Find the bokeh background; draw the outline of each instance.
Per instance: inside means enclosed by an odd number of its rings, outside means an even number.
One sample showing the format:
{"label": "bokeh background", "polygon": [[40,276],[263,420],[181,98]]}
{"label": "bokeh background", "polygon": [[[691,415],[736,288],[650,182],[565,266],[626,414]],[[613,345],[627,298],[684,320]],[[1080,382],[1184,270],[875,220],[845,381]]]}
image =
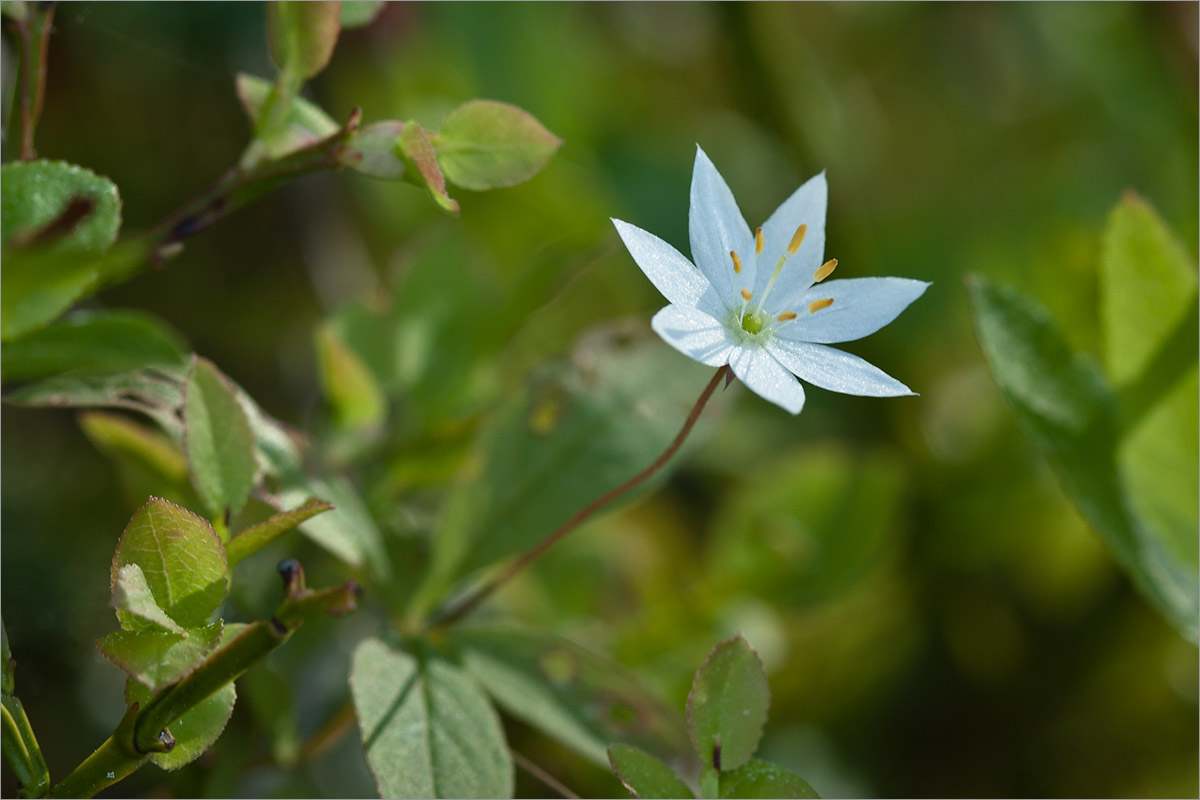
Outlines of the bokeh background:
{"label": "bokeh background", "polygon": [[[346,174],[301,179],[190,242],[181,257],[91,302],[158,313],[278,417],[319,437],[327,425],[313,354],[314,328],[345,305],[409,290],[416,331],[441,330],[450,356],[414,334],[408,363],[424,388],[391,410],[398,434],[426,437],[396,463],[405,476],[371,501],[390,537],[428,530],[440,497],[423,478],[446,471],[443,443],[462,440],[511,381],[600,326],[623,321],[643,327],[662,302],[620,245],[608,217],[630,220],[687,251],[687,194],[696,143],[713,158],[754,226],[807,177],[824,168],[831,183],[827,246],[843,277],[894,275],[934,281],[927,294],[886,331],[849,347],[922,393],[889,402],[810,391],[807,409],[795,419],[737,387],[726,393],[671,479],[658,493],[588,525],[499,600],[508,613],[616,657],[681,708],[694,670],[717,640],[742,630],[763,657],[775,697],[761,755],[798,770],[825,796],[1197,796],[1197,655],[1135,591],[1021,432],[988,374],[971,328],[963,280],[971,272],[1017,286],[1049,306],[1076,347],[1098,353],[1096,268],[1105,215],[1127,189],[1142,194],[1197,253],[1197,4],[391,4],[368,28],[343,33],[331,65],[306,91],[337,118],[359,105],[368,119],[415,119],[435,129],[448,109],[477,96],[521,105],[565,142],[546,169],[526,185],[480,194],[457,190],[461,219],[440,213],[420,189]],[[58,8],[38,151],[107,174],[121,188],[127,230],[149,227],[236,162],[250,130],[232,90],[236,72],[272,75],[259,4],[140,4],[79,2]],[[18,687],[57,778],[103,740],[120,714],[121,673],[98,655],[93,641],[113,629],[107,571],[115,541],[134,507],[110,465],[79,432],[72,413],[2,408],[3,615],[18,661]],[[171,780],[151,766],[115,788],[115,794],[364,795],[373,791],[352,732],[290,772],[270,767],[270,747],[244,701],[212,753]],[[272,667],[295,691],[297,736],[309,737],[345,699],[345,665],[355,642],[380,626],[370,610],[343,623],[305,627]],[[513,722],[512,745],[583,794],[619,793],[614,778]],[[284,551],[332,577],[340,567],[296,537]],[[521,774],[519,792],[548,791]]]}

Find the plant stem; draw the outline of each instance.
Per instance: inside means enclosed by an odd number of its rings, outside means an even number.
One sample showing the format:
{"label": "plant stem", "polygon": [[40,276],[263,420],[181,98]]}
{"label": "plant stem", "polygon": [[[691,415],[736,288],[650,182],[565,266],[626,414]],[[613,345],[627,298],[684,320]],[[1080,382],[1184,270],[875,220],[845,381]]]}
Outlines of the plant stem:
{"label": "plant stem", "polygon": [[21,134],[19,159],[23,161],[34,160],[37,156],[33,144],[36,127],[43,107],[48,46],[54,10],[54,3],[29,2],[27,6],[27,17],[11,24],[12,29],[20,41],[20,97],[19,101]]}
{"label": "plant stem", "polygon": [[5,694],[3,698],[2,717],[2,735],[4,756],[8,760],[24,792],[36,797],[49,789],[49,773],[42,753],[20,700],[12,695]]}
{"label": "plant stem", "polygon": [[641,472],[597,498],[579,510],[568,520],[532,548],[514,560],[502,571],[434,621],[429,628],[430,632],[445,630],[462,619],[509,581],[540,558],[559,541],[609,503],[638,486],[664,466],[684,442],[716,388],[729,369],[727,365],[719,368],[699,397],[677,435],[659,457]]}

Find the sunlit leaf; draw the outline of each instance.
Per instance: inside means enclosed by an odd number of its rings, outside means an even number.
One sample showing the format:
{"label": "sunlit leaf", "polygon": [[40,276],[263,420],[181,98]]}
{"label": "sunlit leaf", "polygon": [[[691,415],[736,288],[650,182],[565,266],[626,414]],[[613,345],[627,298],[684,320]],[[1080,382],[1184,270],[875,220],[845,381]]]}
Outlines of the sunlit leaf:
{"label": "sunlit leaf", "polygon": [[541,170],[561,145],[562,141],[548,131],[533,115],[513,105],[489,100],[471,100],[449,113],[440,130],[431,137],[438,161],[447,180],[466,189],[479,191],[513,185],[527,180]]}
{"label": "sunlit leaf", "polygon": [[717,645],[696,673],[687,704],[689,731],[694,748],[704,761],[719,771],[733,770],[744,765],[756,750],[765,724],[770,703],[770,692],[766,677],[757,655],[743,637],[736,636]]}
{"label": "sunlit leaf", "polygon": [[244,504],[252,488],[257,470],[253,433],[249,421],[230,384],[210,362],[197,358],[189,375],[184,395],[183,418],[185,431],[184,448],[193,482],[199,495],[212,515],[222,515],[228,510],[236,514]]}
{"label": "sunlit leaf", "polygon": [[329,503],[316,499],[311,499],[300,507],[275,514],[262,522],[244,529],[230,539],[226,547],[230,567],[264,547],[278,537],[316,515],[335,508]]}
{"label": "sunlit leaf", "polygon": [[330,60],[338,38],[340,10],[338,2],[277,0],[268,3],[267,18],[268,38],[272,59],[280,70],[293,73],[303,78],[311,78],[322,70]]}
{"label": "sunlit leaf", "polygon": [[120,618],[128,631],[167,631],[186,636],[185,630],[169,617],[157,603],[142,571],[138,564],[132,562],[121,567],[112,585],[112,606],[126,613]]}
{"label": "sunlit leaf", "polygon": [[778,765],[752,757],[747,764],[733,771],[721,771],[719,785],[721,798],[745,798],[750,799],[765,798],[818,798],[819,796],[806,781],[794,773]]}
{"label": "sunlit leaf", "polygon": [[103,655],[140,683],[153,691],[174,683],[191,673],[217,646],[221,638],[222,622],[218,622],[181,632],[158,630],[123,630],[112,633],[97,642]]}
{"label": "sunlit leaf", "polygon": [[498,717],[479,685],[458,666],[423,648],[416,654],[398,650],[375,638],[363,641],[354,652],[350,682],[367,760],[382,797],[421,798],[512,797],[513,767]]}
{"label": "sunlit leaf", "polygon": [[382,424],[386,411],[386,400],[374,377],[354,351],[348,348],[334,328],[328,324],[319,328],[315,337],[318,371],[324,393],[332,408],[334,419],[340,426],[350,429],[372,428]]}
{"label": "sunlit leaf", "polygon": [[[205,752],[222,733],[232,713],[237,696],[234,684],[229,683],[194,707],[168,728],[175,741],[175,746],[170,752],[152,754],[151,761],[161,768],[167,770],[175,770],[193,761]],[[153,697],[153,692],[138,682],[131,679],[126,684],[126,703],[140,702],[144,704]]]}
{"label": "sunlit leaf", "polygon": [[688,787],[667,765],[657,758],[634,746],[623,744],[615,744],[608,748],[608,755],[612,768],[627,790],[636,798],[661,798],[667,800],[671,798],[690,798],[694,796]]}

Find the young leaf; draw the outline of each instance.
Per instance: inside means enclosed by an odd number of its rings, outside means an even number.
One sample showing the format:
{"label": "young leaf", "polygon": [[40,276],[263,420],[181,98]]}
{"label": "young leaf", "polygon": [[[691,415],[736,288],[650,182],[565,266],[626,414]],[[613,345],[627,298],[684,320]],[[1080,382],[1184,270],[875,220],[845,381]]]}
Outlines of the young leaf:
{"label": "young leaf", "polygon": [[[151,761],[164,770],[175,770],[193,761],[205,752],[222,733],[232,713],[237,696],[234,684],[229,683],[191,709],[168,728],[175,740],[175,746],[170,752],[152,754]],[[138,682],[131,679],[126,683],[126,702],[130,704],[134,702],[145,704],[154,696],[154,692]]]}
{"label": "young leaf", "polygon": [[499,719],[479,686],[459,667],[427,650],[414,654],[394,649],[376,638],[361,642],[353,656],[350,682],[367,760],[382,796],[415,798],[512,797],[513,767]]}
{"label": "young leaf", "polygon": [[346,159],[345,163],[353,169],[365,175],[382,179],[395,180],[405,176],[405,164],[397,149],[404,127],[403,121],[387,120],[369,124],[354,133],[345,146]]}
{"label": "young leaf", "polygon": [[121,618],[127,630],[134,631],[148,630],[173,632],[186,638],[187,632],[167,615],[157,603],[142,571],[138,564],[132,563],[121,567],[112,586],[112,606],[116,609],[126,612]]}
{"label": "young leaf", "polygon": [[187,382],[184,396],[183,417],[185,433],[184,448],[193,482],[201,499],[214,517],[225,514],[226,510],[236,513],[242,508],[253,486],[257,469],[253,432],[248,419],[231,386],[221,373],[208,361],[196,357]]}
{"label": "young leaf", "polygon": [[811,786],[798,775],[778,765],[753,757],[747,764],[735,770],[721,772],[719,784],[721,798],[800,798],[807,799],[820,797]]}
{"label": "young leaf", "polygon": [[241,531],[230,539],[226,546],[227,554],[230,568],[264,547],[279,536],[320,513],[333,510],[334,506],[322,500],[313,498],[300,507],[273,515],[266,520]]}
{"label": "young leaf", "polygon": [[1132,511],[1125,489],[1118,478],[1116,464],[1116,428],[1113,398],[1097,368],[1088,359],[1072,351],[1046,310],[1013,290],[996,287],[978,278],[968,283],[977,336],[994,377],[1025,428],[1055,468],[1066,491],[1144,593],[1187,639],[1196,642],[1199,622],[1197,564],[1180,557],[1158,531]]}
{"label": "young leaf", "polygon": [[111,457],[133,461],[170,484],[187,483],[187,464],[182,452],[169,438],[157,431],[137,423],[122,415],[98,411],[87,411],[79,414],[78,420],[81,430],[96,447]]}
{"label": "young leaf", "polygon": [[[281,127],[263,147],[262,156],[273,158],[281,157],[326,138],[335,133],[341,127],[325,111],[315,104],[301,97],[294,97],[284,115]],[[251,122],[256,123],[272,90],[272,85],[269,81],[240,72],[236,78],[236,93]]]}
{"label": "young leaf", "polygon": [[489,100],[471,100],[449,113],[440,130],[431,137],[443,172],[449,181],[464,188],[477,191],[514,185],[533,177],[550,159],[562,143],[534,117],[516,106]]}
{"label": "young leaf", "polygon": [[102,654],[137,681],[153,692],[184,678],[203,662],[209,654],[215,650],[221,637],[223,623],[218,621],[209,625],[177,633],[160,630],[123,630],[112,633],[97,642]]}
{"label": "young leaf", "polygon": [[181,337],[154,316],[136,311],[79,311],[46,327],[4,344],[0,350],[0,375],[5,381],[38,379],[69,371],[84,370],[99,373],[110,373],[150,366],[186,368],[189,349]]}
{"label": "young leaf", "polygon": [[437,160],[435,151],[426,131],[415,121],[404,122],[396,147],[396,153],[415,167],[416,172],[439,207],[454,214],[459,214],[459,204],[447,195],[445,179]]}
{"label": "young leaf", "polygon": [[342,428],[357,430],[373,428],[382,424],[387,409],[384,395],[371,373],[354,351],[347,347],[336,330],[327,323],[318,329],[315,337],[318,371],[325,396],[331,404],[335,421]]}
{"label": "young leaf", "polygon": [[[128,564],[139,564],[156,603],[178,624],[189,629],[204,625],[223,600],[227,590],[226,557],[218,537],[206,521],[184,509],[157,498],[151,498],[131,519],[118,543],[111,570],[113,584],[117,581],[122,567]],[[123,627],[136,629],[141,624],[136,617],[118,608],[117,613]]]}
{"label": "young leaf", "polygon": [[299,2],[292,0],[268,2],[267,30],[271,56],[280,71],[294,74],[306,79],[317,75],[329,62],[338,38],[340,9],[338,2]]}
{"label": "young leaf", "polygon": [[384,6],[383,0],[343,0],[340,4],[340,25],[343,30],[363,27],[371,23],[378,15]]}
{"label": "young leaf", "polygon": [[760,661],[746,640],[739,635],[717,645],[702,666],[697,670],[687,704],[689,730],[694,748],[704,761],[718,771],[734,770],[747,762],[757,747],[765,723],[770,702],[769,686]]}
{"label": "young leaf", "polygon": [[614,772],[633,797],[646,799],[653,798],[690,798],[695,797],[687,785],[674,774],[670,767],[657,758],[636,747],[625,744],[614,744],[608,748],[608,757]]}
{"label": "young leaf", "polygon": [[5,164],[0,170],[0,237],[7,254],[11,248],[40,246],[61,253],[96,254],[109,248],[116,240],[121,222],[121,200],[116,186],[108,179],[81,167],[59,161],[38,160]]}

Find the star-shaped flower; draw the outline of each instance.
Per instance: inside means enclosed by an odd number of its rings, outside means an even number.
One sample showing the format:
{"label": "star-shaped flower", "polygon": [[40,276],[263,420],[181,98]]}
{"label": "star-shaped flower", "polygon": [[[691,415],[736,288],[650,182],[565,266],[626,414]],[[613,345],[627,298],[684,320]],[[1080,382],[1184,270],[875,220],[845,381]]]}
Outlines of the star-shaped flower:
{"label": "star-shaped flower", "polygon": [[670,303],[653,317],[652,328],[670,345],[701,363],[716,367],[728,364],[735,375],[755,393],[797,415],[804,405],[805,392],[797,377],[817,386],[840,393],[880,397],[914,395],[909,388],[862,359],[825,345],[861,339],[891,322],[930,285],[923,281],[888,277],[824,281],[837,265],[836,259],[823,262],[827,185],[823,172],[802,185],[754,232],[746,223],[729,188],[705,153],[698,147],[691,186],[689,229],[694,265],[668,243],[636,226],[614,219],[615,227],[637,264]]}

